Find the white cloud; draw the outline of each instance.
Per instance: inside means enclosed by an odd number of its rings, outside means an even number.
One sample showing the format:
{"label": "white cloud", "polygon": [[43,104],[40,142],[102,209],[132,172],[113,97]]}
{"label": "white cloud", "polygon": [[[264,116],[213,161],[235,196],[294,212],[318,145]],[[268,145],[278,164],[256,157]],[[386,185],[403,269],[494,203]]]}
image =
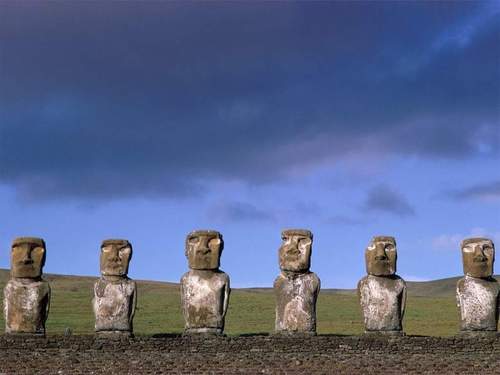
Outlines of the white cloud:
{"label": "white cloud", "polygon": [[453,251],[459,249],[461,240],[471,237],[486,237],[492,239],[494,243],[500,243],[500,232],[491,231],[481,227],[474,227],[466,234],[462,234],[458,233],[454,234],[442,234],[437,236],[433,238],[431,242],[434,249],[439,250],[451,250]]}

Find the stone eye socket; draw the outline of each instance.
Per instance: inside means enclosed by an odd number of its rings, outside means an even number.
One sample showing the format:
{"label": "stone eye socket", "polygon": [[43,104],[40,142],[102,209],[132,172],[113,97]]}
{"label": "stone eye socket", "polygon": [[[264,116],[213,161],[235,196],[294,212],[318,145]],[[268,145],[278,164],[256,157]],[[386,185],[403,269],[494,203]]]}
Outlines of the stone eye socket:
{"label": "stone eye socket", "polygon": [[36,247],[32,249],[32,253],[37,255],[43,253],[43,250],[45,250],[41,247]]}
{"label": "stone eye socket", "polygon": [[310,245],[311,244],[311,240],[308,238],[303,238],[299,240],[299,247],[306,247]]}
{"label": "stone eye socket", "polygon": [[219,238],[212,238],[214,239],[210,239],[209,243],[209,247],[215,247],[219,246],[221,242]]}
{"label": "stone eye socket", "polygon": [[126,247],[127,248],[123,248],[119,250],[119,256],[122,257],[129,255],[130,251],[130,248]]}
{"label": "stone eye socket", "polygon": [[198,243],[199,239],[200,238],[196,237],[192,236],[194,237],[190,237],[188,241],[190,244],[194,244]]}
{"label": "stone eye socket", "polygon": [[388,251],[393,251],[395,250],[395,246],[391,244],[389,244],[385,246],[385,250]]}

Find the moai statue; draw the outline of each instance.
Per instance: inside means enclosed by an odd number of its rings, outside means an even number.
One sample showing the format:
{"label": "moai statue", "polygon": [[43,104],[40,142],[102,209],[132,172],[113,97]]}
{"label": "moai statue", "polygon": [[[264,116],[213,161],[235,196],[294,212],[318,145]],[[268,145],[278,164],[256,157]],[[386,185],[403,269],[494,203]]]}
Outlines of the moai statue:
{"label": "moai statue", "polygon": [[463,332],[479,331],[486,332],[497,331],[499,295],[500,288],[498,282],[492,277],[493,273],[494,253],[494,244],[490,239],[484,238],[470,238],[462,241],[461,246],[463,265],[463,269],[465,276],[458,281],[456,293],[457,303],[461,315],[460,330]]}
{"label": "moai statue", "polygon": [[223,248],[223,238],[219,232],[211,230],[196,230],[187,235],[185,247],[185,254],[188,260],[190,270],[182,276],[180,283],[181,293],[181,306],[185,321],[185,333],[189,334],[193,333],[222,334],[224,329],[225,317],[228,306],[230,291],[230,285],[229,276],[219,269],[220,265],[220,259]]}
{"label": "moai statue", "polygon": [[100,256],[100,268],[101,276],[94,285],[94,289],[93,308],[95,316],[95,330],[98,335],[103,336],[128,336],[132,334],[133,330],[133,319],[135,311],[137,298],[137,290],[135,282],[127,277],[129,265],[132,255],[132,246],[127,240],[119,239],[111,239],[102,241]]}
{"label": "moai statue", "polygon": [[48,316],[50,301],[50,287],[48,282],[42,279],[42,270],[45,262],[46,254],[46,246],[42,238],[22,237],[14,240],[12,245],[11,254],[11,277],[4,289],[4,304],[5,332],[9,334],[32,334],[45,335],[45,323]]}
{"label": "moai statue", "polygon": [[274,282],[274,289],[276,297],[276,308],[275,331],[279,334],[316,334],[316,303],[320,288],[320,280],[316,274],[310,271],[310,264],[313,236],[309,230],[291,229],[282,231],[282,244],[279,250],[279,263],[281,272]]}
{"label": "moai statue", "polygon": [[365,252],[366,269],[368,275],[361,279],[358,284],[358,294],[364,319],[365,332],[369,333],[402,334],[402,321],[404,313],[406,301],[406,282],[396,274],[396,265],[397,257],[396,242],[393,237],[381,236],[376,236],[371,241]]}

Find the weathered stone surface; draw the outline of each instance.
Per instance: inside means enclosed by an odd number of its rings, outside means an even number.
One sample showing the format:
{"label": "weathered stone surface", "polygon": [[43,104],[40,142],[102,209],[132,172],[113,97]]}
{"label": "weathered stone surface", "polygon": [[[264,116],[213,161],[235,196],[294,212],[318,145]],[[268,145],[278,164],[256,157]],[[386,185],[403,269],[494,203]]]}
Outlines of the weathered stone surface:
{"label": "weathered stone surface", "polygon": [[44,266],[46,249],[44,241],[40,238],[26,237],[22,237],[14,240],[11,251],[11,278],[6,285],[4,289],[4,303],[5,333],[45,334],[45,323],[48,316],[50,301],[50,287],[48,283],[41,278],[43,266]]}
{"label": "weathered stone surface", "polygon": [[386,236],[375,236],[368,246],[365,252],[365,256],[366,270],[368,275],[381,276],[388,276],[396,274],[396,266],[397,256],[396,243],[394,237]]}
{"label": "weathered stone surface", "polygon": [[490,278],[493,274],[493,268],[495,255],[494,244],[489,238],[469,238],[462,241],[461,248],[464,274],[476,278]]}
{"label": "weathered stone surface", "polygon": [[315,273],[309,271],[313,237],[311,231],[294,229],[282,231],[282,244],[279,250],[279,261],[281,273],[274,282],[274,289],[276,297],[276,309],[275,332],[281,334],[316,334],[316,303],[320,288],[320,280]]}
{"label": "weathered stone surface", "polygon": [[198,230],[187,235],[185,253],[188,259],[190,271],[183,275],[180,282],[181,294],[181,305],[185,323],[185,333],[208,333],[219,334],[223,333],[230,292],[230,280],[227,274],[219,270],[220,260],[223,248],[223,239],[221,234],[216,231]]}
{"label": "weathered stone surface", "polygon": [[364,320],[365,329],[367,332],[374,331],[401,331],[405,305],[406,293],[406,286],[404,280],[395,275],[382,277],[378,276],[368,275],[361,279],[358,285],[358,292]]}
{"label": "weathered stone surface", "polygon": [[365,252],[366,267],[368,275],[361,279],[358,284],[358,292],[364,320],[365,330],[367,332],[393,333],[402,332],[402,321],[405,309],[406,301],[406,284],[403,279],[396,275],[396,264],[397,256],[396,243],[394,237],[378,236],[373,238]]}
{"label": "weathered stone surface", "polygon": [[102,242],[100,260],[101,278],[96,281],[94,288],[93,308],[95,316],[95,331],[101,335],[114,334],[130,334],[133,330],[133,319],[135,312],[137,297],[137,292],[136,283],[127,277],[129,263],[132,256],[132,246],[127,240],[106,240]]}
{"label": "weathered stone surface", "polygon": [[219,336],[198,338],[191,335],[165,335],[161,337],[141,336],[110,341],[87,335],[65,337],[61,336],[50,336],[44,339],[0,335],[0,349],[2,356],[0,363],[0,373],[11,374],[69,374],[73,375],[102,374],[258,374],[298,375],[333,374],[363,375],[370,374],[398,375],[403,374],[500,374],[500,338],[494,335],[485,337],[418,337],[406,336],[400,337],[319,335],[312,337],[292,337],[259,335],[249,336]]}
{"label": "weathered stone surface", "polygon": [[462,332],[475,331],[497,331],[500,286],[497,281],[493,278],[494,245],[491,240],[484,238],[471,238],[462,241],[461,247],[463,260],[463,265],[465,277],[459,280],[457,284],[457,303],[460,313],[460,328]]}

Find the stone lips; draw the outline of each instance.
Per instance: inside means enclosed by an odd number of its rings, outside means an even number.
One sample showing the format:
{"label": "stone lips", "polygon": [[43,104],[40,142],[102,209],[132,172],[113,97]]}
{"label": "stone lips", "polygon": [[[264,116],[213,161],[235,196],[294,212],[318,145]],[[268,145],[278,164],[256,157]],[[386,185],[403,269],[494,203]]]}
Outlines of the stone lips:
{"label": "stone lips", "polygon": [[474,331],[497,331],[499,310],[500,288],[499,283],[492,277],[495,254],[493,242],[486,238],[468,238],[461,241],[461,247],[463,266],[465,277],[461,279],[457,282],[456,296],[458,309],[460,314],[460,330],[463,332]]}
{"label": "stone lips", "polygon": [[289,229],[282,232],[283,242],[279,249],[279,265],[282,272],[276,279],[274,283],[274,291],[276,296],[275,327],[275,332],[282,334],[316,334],[316,303],[320,288],[320,281],[316,274],[309,272],[313,235],[309,230],[299,229]]}
{"label": "stone lips", "polygon": [[132,257],[133,251],[132,246],[128,240],[120,239],[110,239],[102,241],[100,256],[100,271],[103,276],[126,276],[128,273],[129,264]]}
{"label": "stone lips", "polygon": [[[186,324],[186,331],[200,333],[222,333],[227,310],[230,290],[228,275],[218,269],[223,245],[222,235],[218,231],[202,230],[191,232],[186,238],[186,252],[191,270],[181,278],[181,301]],[[283,270],[274,283],[277,298],[276,313],[276,332],[301,332],[314,333],[316,328],[315,304],[320,287],[319,278],[309,270],[313,234],[309,230],[293,229],[282,231],[284,243],[280,248],[280,266]],[[11,277],[4,290],[4,309],[7,333],[23,333],[44,334],[51,294],[49,284],[40,278],[45,258],[45,243],[43,239],[32,237],[21,237],[13,240]],[[358,291],[367,332],[396,332],[402,330],[401,322],[404,314],[406,298],[406,283],[395,274],[397,255],[395,238],[387,236],[375,236],[365,252],[368,275],[358,283]],[[492,278],[494,258],[494,243],[490,240],[482,237],[465,239],[461,243],[465,276],[457,283],[457,302],[461,316],[461,331],[466,332],[497,331],[500,288],[496,280]],[[95,284],[94,310],[96,314],[96,331],[131,331],[136,302],[136,284],[126,277],[129,261],[132,254],[132,245],[126,240],[104,240],[101,252],[119,253],[125,249],[124,256],[119,254],[124,271],[118,274],[108,274],[102,271],[102,278]],[[201,268],[192,267],[191,257],[201,252],[203,261],[208,260],[209,267]],[[16,273],[16,266],[29,265],[40,272],[31,274]],[[389,272],[371,273],[370,262],[377,263]],[[109,258],[100,258],[103,263],[116,262],[116,254]],[[295,263],[303,265],[289,267],[287,263]]]}
{"label": "stone lips", "polygon": [[21,278],[37,278],[41,277],[46,258],[46,247],[43,239],[35,237],[21,237],[14,239],[12,244],[11,257],[11,273],[12,277]]}
{"label": "stone lips", "polygon": [[186,238],[185,247],[185,254],[188,259],[190,269],[208,270],[210,269],[215,270],[220,267],[220,259],[224,246],[223,236],[218,231],[210,230],[196,230],[189,233]]}
{"label": "stone lips", "polygon": [[396,268],[397,254],[396,241],[394,237],[386,236],[374,236],[365,252],[365,258],[367,275],[359,281],[357,289],[363,317],[366,332],[395,333],[403,331],[402,323],[406,304],[406,284],[403,279],[395,274]]}
{"label": "stone lips", "polygon": [[11,255],[11,277],[4,289],[4,304],[5,332],[9,334],[27,333],[28,334],[45,334],[45,324],[49,311],[51,290],[48,282],[41,278],[43,266],[45,262],[45,243],[42,238],[30,237],[20,237],[13,240]]}
{"label": "stone lips", "polygon": [[491,277],[493,274],[493,267],[495,256],[495,251],[493,242],[489,239],[485,238],[470,238],[462,241],[461,246],[462,257],[464,274],[474,277],[482,278]]}
{"label": "stone lips", "polygon": [[224,246],[223,237],[218,231],[210,230],[194,230],[187,235],[185,253],[188,259],[189,271],[183,275],[180,281],[181,297],[181,307],[185,322],[185,333],[201,333],[222,334],[225,326],[225,317],[228,307],[230,292],[230,280],[227,274],[219,270],[221,254]]}
{"label": "stone lips", "polygon": [[290,229],[282,231],[282,239],[283,241],[278,251],[280,268],[282,271],[297,272],[307,272],[310,267],[310,261],[312,249],[313,235],[309,230],[297,229]]}
{"label": "stone lips", "polygon": [[100,259],[101,278],[97,280],[94,286],[94,297],[92,301],[93,310],[95,315],[95,331],[99,333],[122,333],[131,334],[133,331],[133,322],[137,301],[137,290],[136,283],[127,277],[129,265],[132,255],[132,246],[128,240],[120,239],[109,239],[103,241],[101,246]]}
{"label": "stone lips", "polygon": [[387,276],[395,274],[396,272],[397,251],[395,238],[388,236],[374,236],[365,251],[365,258],[367,274],[378,276]]}

